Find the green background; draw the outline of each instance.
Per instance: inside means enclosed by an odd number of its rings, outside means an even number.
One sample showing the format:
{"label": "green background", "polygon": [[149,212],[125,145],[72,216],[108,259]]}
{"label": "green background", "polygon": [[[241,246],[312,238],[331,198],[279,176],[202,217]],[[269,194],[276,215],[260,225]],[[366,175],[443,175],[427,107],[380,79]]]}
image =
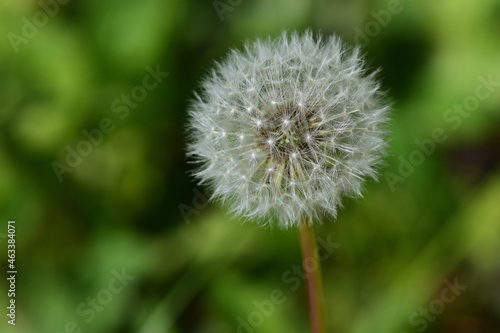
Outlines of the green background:
{"label": "green background", "polygon": [[[0,0],[0,277],[0,332],[72,332],[74,325],[83,332],[236,332],[242,320],[256,324],[240,332],[308,332],[308,318],[304,282],[290,271],[301,262],[297,230],[280,231],[238,221],[216,205],[207,203],[204,193],[189,176],[190,165],[184,157],[186,110],[202,76],[233,47],[240,48],[246,39],[279,34],[286,28],[339,34],[352,45],[361,30],[373,35],[364,40],[368,68],[383,68],[380,76],[392,102],[390,154],[381,170],[379,182],[368,182],[362,200],[346,200],[337,220],[329,219],[315,228],[319,238],[339,244],[322,264],[328,323],[331,332],[479,332],[500,332],[500,90],[498,85],[474,106],[474,96],[483,79],[500,82],[500,2],[496,0],[409,0],[393,1],[221,0],[217,11],[212,1],[178,0],[148,0],[68,1],[57,6],[57,13],[48,19],[39,3],[28,0]],[[7,324],[7,220],[16,220],[16,301],[17,319],[15,328]],[[87,139],[82,131],[94,131],[106,117],[114,127],[59,180],[53,162],[65,164],[68,148],[75,149]],[[125,115],[113,112],[112,103],[142,84],[148,67],[170,73]],[[441,291],[456,280],[467,288],[447,304],[442,301]],[[280,290],[285,301],[258,312],[259,304],[269,304],[273,290]],[[119,290],[115,275],[123,271],[130,277]],[[470,112],[454,113],[453,107],[471,102]],[[426,318],[418,312],[430,306],[440,314]],[[26,27],[28,21],[37,24],[35,32]],[[97,297],[95,310],[86,302]],[[383,16],[395,7],[399,12]],[[443,134],[436,140],[432,138],[435,132]]]}

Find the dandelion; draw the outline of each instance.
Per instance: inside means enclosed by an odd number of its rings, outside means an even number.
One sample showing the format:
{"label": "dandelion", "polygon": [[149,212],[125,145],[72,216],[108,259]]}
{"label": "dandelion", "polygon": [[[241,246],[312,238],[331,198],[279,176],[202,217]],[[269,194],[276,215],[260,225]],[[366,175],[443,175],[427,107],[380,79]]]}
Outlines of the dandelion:
{"label": "dandelion", "polygon": [[213,198],[229,205],[231,211],[250,220],[266,223],[275,221],[282,228],[297,226],[304,217],[310,222],[326,214],[335,215],[343,197],[361,196],[364,179],[376,177],[376,168],[385,150],[384,132],[381,126],[386,122],[388,106],[383,103],[379,85],[372,74],[366,74],[358,49],[348,50],[337,37],[314,39],[311,32],[302,35],[285,33],[275,41],[268,39],[246,44],[244,52],[233,51],[223,63],[219,63],[202,84],[202,91],[191,106],[190,132],[192,141],[188,151],[200,165],[195,175],[212,189]]}
{"label": "dandelion", "polygon": [[191,141],[188,151],[198,165],[195,176],[212,190],[212,198],[226,204],[233,213],[249,220],[276,225],[282,228],[301,227],[304,256],[314,254],[315,244],[311,245],[312,221],[320,221],[324,215],[335,215],[343,197],[360,197],[364,181],[368,178],[376,179],[376,169],[385,153],[386,146],[384,126],[389,108],[375,78],[376,72],[367,73],[359,49],[346,47],[338,37],[316,38],[309,31],[303,34],[284,32],[276,41],[269,38],[246,43],[243,53],[234,49],[222,63],[217,63],[210,75],[202,82],[201,92],[191,104],[189,130]]}

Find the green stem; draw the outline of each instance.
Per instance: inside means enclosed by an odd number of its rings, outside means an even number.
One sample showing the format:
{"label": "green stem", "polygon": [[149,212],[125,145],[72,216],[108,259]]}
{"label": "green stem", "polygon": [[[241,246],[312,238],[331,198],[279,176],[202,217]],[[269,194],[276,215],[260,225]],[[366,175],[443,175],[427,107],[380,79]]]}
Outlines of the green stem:
{"label": "green stem", "polygon": [[303,264],[307,282],[309,311],[312,333],[325,333],[325,321],[323,301],[323,296],[321,276],[321,267],[318,258],[318,254],[313,224],[309,225],[306,219],[303,219],[300,225],[301,246],[302,248]]}

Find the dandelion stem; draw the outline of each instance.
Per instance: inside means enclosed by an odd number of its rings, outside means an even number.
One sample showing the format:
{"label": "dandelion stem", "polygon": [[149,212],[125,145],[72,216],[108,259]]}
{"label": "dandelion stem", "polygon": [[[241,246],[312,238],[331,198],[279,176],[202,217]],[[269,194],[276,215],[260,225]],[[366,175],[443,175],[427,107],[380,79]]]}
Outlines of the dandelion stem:
{"label": "dandelion stem", "polygon": [[306,219],[302,219],[300,226],[301,246],[302,248],[303,264],[306,276],[308,295],[309,313],[310,317],[311,331],[313,333],[325,333],[325,321],[323,301],[323,296],[321,276],[321,267],[318,258],[318,254],[314,230],[314,226],[308,223]]}

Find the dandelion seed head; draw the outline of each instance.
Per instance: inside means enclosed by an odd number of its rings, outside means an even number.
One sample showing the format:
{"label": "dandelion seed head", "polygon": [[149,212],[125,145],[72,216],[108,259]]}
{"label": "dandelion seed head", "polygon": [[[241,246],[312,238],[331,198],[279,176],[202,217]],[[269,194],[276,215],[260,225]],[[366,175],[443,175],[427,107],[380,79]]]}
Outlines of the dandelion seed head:
{"label": "dandelion seed head", "polygon": [[338,37],[314,38],[311,32],[301,33],[284,33],[277,39],[262,39],[247,43],[243,51],[233,51],[224,62],[216,65],[215,71],[202,82],[202,95],[191,104],[189,130],[191,141],[188,152],[198,165],[194,176],[210,187],[213,193],[212,198],[227,204],[231,211],[245,218],[265,223],[275,223],[281,227],[299,226],[300,219],[306,217],[311,221],[326,214],[335,215],[343,197],[360,197],[365,179],[376,178],[376,169],[385,153],[386,145],[384,127],[390,107],[385,102],[374,73],[368,73],[363,66],[363,60],[357,48],[348,49]]}

